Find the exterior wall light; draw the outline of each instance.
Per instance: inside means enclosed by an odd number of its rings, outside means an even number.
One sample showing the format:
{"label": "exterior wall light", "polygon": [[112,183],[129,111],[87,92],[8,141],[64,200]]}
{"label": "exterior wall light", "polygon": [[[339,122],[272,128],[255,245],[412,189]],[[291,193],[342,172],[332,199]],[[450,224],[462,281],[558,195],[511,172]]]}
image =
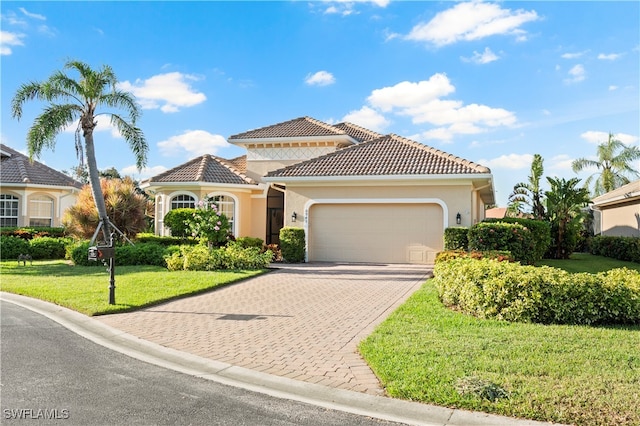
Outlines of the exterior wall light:
{"label": "exterior wall light", "polygon": [[461,224],[461,214],[458,212],[456,216],[456,224]]}
{"label": "exterior wall light", "polygon": [[297,216],[296,212],[293,212],[291,218],[292,222],[296,222]]}

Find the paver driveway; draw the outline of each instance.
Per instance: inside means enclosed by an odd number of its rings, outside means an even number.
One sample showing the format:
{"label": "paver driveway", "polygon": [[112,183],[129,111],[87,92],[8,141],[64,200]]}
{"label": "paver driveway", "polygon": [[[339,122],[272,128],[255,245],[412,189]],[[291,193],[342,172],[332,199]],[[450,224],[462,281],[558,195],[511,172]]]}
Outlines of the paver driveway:
{"label": "paver driveway", "polygon": [[378,380],[357,352],[357,344],[423,283],[431,272],[431,267],[422,265],[354,265],[317,263],[282,267],[273,272],[210,292],[134,312],[97,317],[104,323],[146,340],[200,356],[263,372],[324,385],[374,394],[382,394]]}

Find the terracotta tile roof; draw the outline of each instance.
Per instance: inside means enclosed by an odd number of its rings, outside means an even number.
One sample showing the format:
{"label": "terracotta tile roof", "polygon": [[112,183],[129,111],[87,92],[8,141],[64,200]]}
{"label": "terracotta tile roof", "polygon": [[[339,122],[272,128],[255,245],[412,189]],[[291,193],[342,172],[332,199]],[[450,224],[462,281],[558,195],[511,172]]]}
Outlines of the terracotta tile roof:
{"label": "terracotta tile roof", "polygon": [[237,171],[243,174],[247,173],[246,172],[247,162],[247,158],[246,154],[241,156],[227,160],[227,162],[233,166]]}
{"label": "terracotta tile roof", "polygon": [[362,142],[378,138],[384,135],[381,134],[351,123],[347,122],[343,122],[333,126],[338,129],[343,131],[353,138],[357,140],[358,142]]}
{"label": "terracotta tile roof", "polygon": [[192,182],[215,183],[246,185],[257,185],[255,181],[245,175],[239,170],[235,166],[242,162],[237,158],[233,160],[226,160],[222,158],[207,154],[195,158],[183,164],[166,171],[147,180],[146,182]]}
{"label": "terracotta tile roof", "polygon": [[0,184],[31,184],[81,188],[83,184],[68,176],[37,161],[30,162],[29,157],[3,144],[0,144],[0,147],[2,152],[0,166]]}
{"label": "terracotta tile roof", "polygon": [[228,138],[229,141],[245,139],[280,138],[295,137],[311,137],[341,135],[347,135],[346,132],[324,122],[306,116],[284,122],[244,132],[239,134],[233,135]]}
{"label": "terracotta tile roof", "polygon": [[447,174],[481,174],[490,173],[489,169],[480,165],[394,134],[390,134],[312,159],[267,173],[267,177],[304,177],[353,176],[371,176]]}

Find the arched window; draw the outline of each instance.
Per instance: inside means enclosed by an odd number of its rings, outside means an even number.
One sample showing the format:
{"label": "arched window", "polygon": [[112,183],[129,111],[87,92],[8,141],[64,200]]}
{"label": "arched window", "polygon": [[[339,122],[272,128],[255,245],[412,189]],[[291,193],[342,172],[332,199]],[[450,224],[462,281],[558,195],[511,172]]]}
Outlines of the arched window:
{"label": "arched window", "polygon": [[15,196],[7,194],[0,194],[0,226],[14,227],[18,226],[19,198]]}
{"label": "arched window", "polygon": [[181,208],[195,208],[195,200],[192,196],[185,194],[181,194],[176,196],[171,199],[171,210]]}
{"label": "arched window", "polygon": [[29,206],[29,226],[40,227],[50,227],[53,223],[53,200],[52,198],[42,195],[30,197]]}
{"label": "arched window", "polygon": [[218,195],[210,198],[217,207],[219,213],[224,214],[227,219],[228,219],[230,227],[230,231],[235,235],[235,222],[234,217],[235,207],[235,203],[234,199],[228,196],[222,195]]}

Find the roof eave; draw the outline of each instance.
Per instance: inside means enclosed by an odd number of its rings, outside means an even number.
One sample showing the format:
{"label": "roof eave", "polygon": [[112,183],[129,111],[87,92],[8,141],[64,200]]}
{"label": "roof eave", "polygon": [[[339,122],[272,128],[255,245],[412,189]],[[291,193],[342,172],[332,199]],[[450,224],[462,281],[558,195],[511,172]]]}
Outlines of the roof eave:
{"label": "roof eave", "polygon": [[339,176],[305,176],[293,177],[271,176],[266,176],[261,179],[265,182],[272,183],[291,183],[302,182],[306,183],[321,182],[339,182],[378,181],[396,181],[419,180],[491,180],[491,186],[493,177],[490,173],[472,173],[468,174],[435,174],[413,175],[361,175]]}

